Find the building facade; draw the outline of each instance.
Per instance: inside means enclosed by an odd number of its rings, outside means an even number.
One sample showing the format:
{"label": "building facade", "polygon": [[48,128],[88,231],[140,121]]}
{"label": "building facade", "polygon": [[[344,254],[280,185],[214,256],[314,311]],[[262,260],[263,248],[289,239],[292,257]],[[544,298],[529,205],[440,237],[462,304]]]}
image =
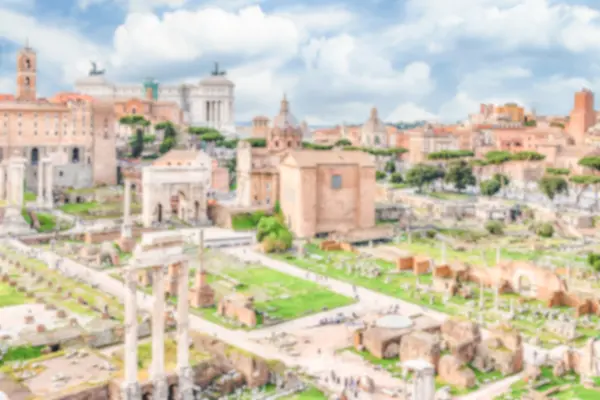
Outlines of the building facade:
{"label": "building facade", "polygon": [[353,231],[359,229],[369,229],[375,226],[375,162],[369,154],[359,151],[345,151],[339,150],[325,151],[301,150],[299,151],[290,151],[283,160],[279,168],[280,174],[280,203],[288,225],[294,234],[299,237],[312,237],[318,234]]}
{"label": "building facade", "polygon": [[239,141],[237,155],[237,197],[238,205],[243,207],[266,206],[273,206],[278,199],[279,193],[279,165],[283,157],[288,151],[302,149],[303,130],[297,123],[289,108],[289,103],[284,95],[280,108],[279,114],[273,119],[273,123],[266,138],[267,144],[266,148],[253,148],[247,141]]}
{"label": "building facade", "polygon": [[190,126],[211,127],[225,133],[235,133],[235,108],[235,85],[225,75],[225,71],[219,71],[218,64],[210,76],[195,84],[162,85],[153,80],[148,80],[144,83],[128,85],[110,83],[103,74],[90,72],[90,76],[77,80],[75,84],[75,90],[79,93],[88,95],[101,99],[128,99],[136,97],[146,98],[148,90],[152,91],[153,100],[161,102],[175,102],[183,112],[185,122]]}
{"label": "building facade", "polygon": [[31,48],[27,47],[18,51],[16,76],[17,84],[16,95],[0,95],[0,159],[4,159],[18,151],[27,161],[25,180],[27,189],[36,191],[38,167],[41,160],[49,154],[60,154],[53,159],[64,160],[61,164],[52,166],[54,187],[73,188],[89,187],[95,184],[115,184],[117,173],[115,130],[115,114],[111,104],[97,100],[89,96],[66,93],[59,94],[49,99],[37,98],[37,53]]}
{"label": "building facade", "polygon": [[388,131],[386,126],[379,117],[377,109],[373,107],[369,118],[363,125],[361,129],[361,145],[365,147],[378,148],[388,148]]}

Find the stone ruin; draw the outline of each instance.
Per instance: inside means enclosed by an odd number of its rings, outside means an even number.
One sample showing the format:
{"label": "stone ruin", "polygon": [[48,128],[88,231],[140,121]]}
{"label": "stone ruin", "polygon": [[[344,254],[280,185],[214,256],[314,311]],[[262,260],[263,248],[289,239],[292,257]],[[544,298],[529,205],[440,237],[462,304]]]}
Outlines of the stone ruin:
{"label": "stone ruin", "polygon": [[217,313],[224,318],[238,321],[242,324],[249,327],[254,327],[258,324],[257,317],[257,313],[254,307],[254,301],[253,297],[247,296],[240,293],[234,293],[221,299],[217,306]]}

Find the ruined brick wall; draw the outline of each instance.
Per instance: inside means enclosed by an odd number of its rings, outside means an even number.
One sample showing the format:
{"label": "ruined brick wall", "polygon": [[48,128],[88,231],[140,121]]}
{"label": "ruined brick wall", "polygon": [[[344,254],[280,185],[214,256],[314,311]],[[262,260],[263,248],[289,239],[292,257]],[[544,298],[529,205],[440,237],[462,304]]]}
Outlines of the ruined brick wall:
{"label": "ruined brick wall", "polygon": [[111,396],[111,392],[109,389],[109,383],[103,385],[91,388],[85,389],[81,391],[75,393],[71,393],[57,397],[51,397],[49,400],[110,400],[115,399]]}

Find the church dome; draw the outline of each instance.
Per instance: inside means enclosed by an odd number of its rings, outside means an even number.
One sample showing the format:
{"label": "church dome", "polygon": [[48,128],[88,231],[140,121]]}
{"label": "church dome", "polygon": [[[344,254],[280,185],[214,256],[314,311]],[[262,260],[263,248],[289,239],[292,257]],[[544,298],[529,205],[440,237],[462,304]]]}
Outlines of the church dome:
{"label": "church dome", "polygon": [[289,109],[289,103],[287,99],[285,95],[281,103],[280,113],[274,117],[273,122],[273,128],[278,128],[282,130],[287,130],[292,129],[296,130],[299,129],[299,125],[296,119]]}

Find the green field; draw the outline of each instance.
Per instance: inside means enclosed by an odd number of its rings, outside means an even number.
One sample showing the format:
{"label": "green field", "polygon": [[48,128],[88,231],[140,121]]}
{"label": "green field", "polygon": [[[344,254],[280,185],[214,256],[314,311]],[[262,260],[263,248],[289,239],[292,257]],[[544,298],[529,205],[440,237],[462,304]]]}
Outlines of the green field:
{"label": "green field", "polygon": [[[574,373],[570,372],[559,378],[553,375],[552,368],[548,367],[541,367],[541,379],[548,380],[549,382],[534,389],[537,392],[545,392],[551,388],[561,387],[561,390],[553,394],[551,398],[561,400],[572,400],[576,399],[583,400],[595,400],[600,399],[600,391],[583,387],[580,383],[580,377]],[[501,396],[494,398],[497,400],[504,400],[521,398],[529,391],[527,382],[520,380],[511,386],[509,391]],[[593,378],[596,386],[600,386],[600,378]]]}
{"label": "green field", "polygon": [[[45,282],[36,283],[30,282],[27,288],[38,296],[42,296],[48,302],[77,314],[93,317],[101,317],[101,311],[95,311],[90,308],[94,306],[101,310],[103,309],[104,305],[108,306],[110,314],[120,321],[124,319],[124,310],[118,299],[106,293],[66,277],[57,271],[51,270],[41,261],[35,259],[31,259],[17,253],[13,249],[0,246],[0,253],[6,254],[11,259],[17,261],[45,277]],[[8,268],[8,273],[16,279],[18,283],[28,278],[21,272],[13,266]],[[61,286],[63,290],[62,294],[56,291],[56,286]],[[71,292],[72,296],[69,298],[64,297],[66,292]],[[49,281],[53,282],[53,287],[49,288],[46,282]],[[88,305],[81,304],[78,300],[80,298],[85,301]],[[19,301],[17,296],[13,296],[14,301]]]}
{"label": "green field", "polygon": [[23,293],[17,292],[16,288],[12,287],[6,283],[0,282],[0,308],[25,304],[29,302]]}
{"label": "green field", "polygon": [[[65,204],[60,207],[60,210],[68,214],[76,216],[83,219],[88,219],[117,218],[122,216],[123,210],[123,206],[122,202],[110,203],[86,202],[84,203],[73,203]],[[132,214],[141,213],[141,205],[136,203],[131,203],[131,210]]]}
{"label": "green field", "polygon": [[[246,265],[230,255],[216,251],[207,251],[205,255],[205,266],[207,273],[207,280],[215,291],[217,299],[235,293],[240,293],[254,298],[254,307],[259,312],[266,312],[272,320],[285,321],[322,311],[324,309],[332,309],[352,304],[354,300],[345,296],[332,292],[313,282],[298,278],[255,264]],[[215,308],[202,310],[202,314],[207,318],[215,322],[223,322],[219,316],[215,315]]]}

